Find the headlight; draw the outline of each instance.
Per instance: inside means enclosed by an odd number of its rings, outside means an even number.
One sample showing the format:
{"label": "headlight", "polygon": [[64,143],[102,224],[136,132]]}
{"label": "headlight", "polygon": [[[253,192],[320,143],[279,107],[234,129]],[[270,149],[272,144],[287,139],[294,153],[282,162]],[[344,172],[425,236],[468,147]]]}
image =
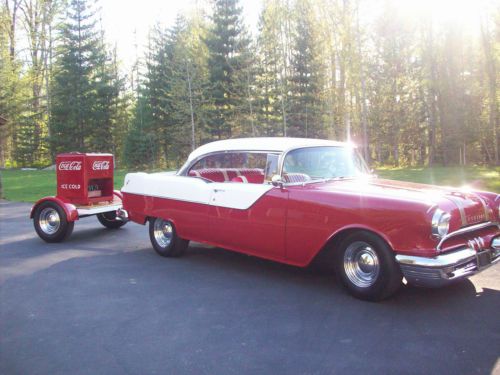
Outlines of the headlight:
{"label": "headlight", "polygon": [[451,216],[449,213],[447,213],[440,209],[437,209],[434,214],[432,218],[432,235],[433,235],[439,238],[444,237],[448,233]]}

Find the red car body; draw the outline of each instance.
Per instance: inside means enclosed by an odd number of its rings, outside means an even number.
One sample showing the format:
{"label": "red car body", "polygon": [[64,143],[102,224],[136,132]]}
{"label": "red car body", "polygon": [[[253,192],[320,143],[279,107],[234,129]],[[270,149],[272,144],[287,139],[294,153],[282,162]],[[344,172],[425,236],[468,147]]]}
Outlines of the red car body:
{"label": "red car body", "polygon": [[[285,175],[283,160],[290,151],[307,147],[349,147],[348,145],[326,141],[266,138],[262,139],[220,141],[200,148],[192,154],[183,168],[176,174],[128,174],[122,191],[124,209],[131,220],[144,225],[151,218],[160,218],[173,224],[179,238],[204,243],[297,266],[307,266],[321,251],[332,250],[349,234],[359,231],[369,232],[383,240],[391,250],[395,261],[408,281],[417,285],[437,286],[472,274],[500,259],[499,195],[485,192],[469,192],[435,186],[385,180],[367,175],[331,179],[291,182],[282,179]],[[277,174],[281,179],[254,184],[228,181],[220,182],[203,178],[204,169],[199,169],[195,176],[190,171],[204,159],[216,154],[263,152],[277,155],[279,161]],[[432,233],[432,219],[438,209],[450,215],[448,233],[440,237]],[[226,179],[230,172],[242,174],[243,169],[220,167]],[[459,252],[468,256],[458,259],[456,255],[451,259],[449,255]],[[477,258],[479,253],[488,253],[483,260]],[[217,168],[210,168],[209,172],[212,177]]]}

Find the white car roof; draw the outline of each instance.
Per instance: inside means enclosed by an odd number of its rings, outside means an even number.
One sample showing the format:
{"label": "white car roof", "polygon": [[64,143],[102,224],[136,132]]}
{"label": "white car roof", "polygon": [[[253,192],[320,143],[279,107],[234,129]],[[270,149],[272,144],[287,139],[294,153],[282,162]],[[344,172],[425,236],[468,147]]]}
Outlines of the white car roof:
{"label": "white car roof", "polygon": [[194,150],[188,157],[188,162],[203,155],[215,152],[228,151],[262,151],[283,152],[294,148],[303,147],[326,146],[346,146],[351,145],[347,143],[328,140],[301,138],[279,137],[258,137],[254,138],[242,138],[223,140],[208,143]]}

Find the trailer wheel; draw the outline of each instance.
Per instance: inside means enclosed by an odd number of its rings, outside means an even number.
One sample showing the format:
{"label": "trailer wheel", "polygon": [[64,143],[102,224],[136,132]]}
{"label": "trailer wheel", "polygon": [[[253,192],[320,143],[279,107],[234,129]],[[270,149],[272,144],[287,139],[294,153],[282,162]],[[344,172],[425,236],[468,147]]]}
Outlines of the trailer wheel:
{"label": "trailer wheel", "polygon": [[150,220],[149,231],[150,239],[154,249],[158,254],[164,257],[177,257],[182,255],[185,251],[190,241],[179,238],[173,224],[171,221],[160,219],[162,218],[153,218]]}
{"label": "trailer wheel", "polygon": [[34,216],[34,226],[36,231],[40,238],[49,243],[61,242],[72,233],[74,226],[74,222],[69,222],[64,210],[61,206],[54,202],[47,201],[42,203],[35,209]]}
{"label": "trailer wheel", "polygon": [[107,228],[112,229],[117,229],[123,226],[126,222],[122,220],[118,219],[115,211],[108,211],[110,212],[106,212],[98,214],[97,213],[97,218],[101,224]]}

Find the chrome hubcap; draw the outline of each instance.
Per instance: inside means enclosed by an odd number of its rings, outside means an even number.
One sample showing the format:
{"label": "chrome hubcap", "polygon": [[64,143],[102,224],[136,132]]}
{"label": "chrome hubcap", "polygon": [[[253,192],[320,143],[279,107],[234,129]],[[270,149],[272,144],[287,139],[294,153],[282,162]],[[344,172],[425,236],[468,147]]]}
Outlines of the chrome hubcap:
{"label": "chrome hubcap", "polygon": [[39,224],[42,231],[47,234],[53,234],[57,232],[60,227],[61,223],[59,214],[56,209],[50,208],[46,208],[41,211],[39,218]]}
{"label": "chrome hubcap", "polygon": [[351,282],[358,287],[364,288],[372,286],[377,279],[380,272],[380,266],[378,257],[376,252],[367,242],[357,241],[348,246],[344,254],[344,267],[346,275]]}
{"label": "chrome hubcap", "polygon": [[156,241],[161,247],[165,248],[169,246],[172,240],[173,234],[173,229],[172,225],[169,221],[165,221],[161,219],[156,219],[154,223],[154,237]]}

